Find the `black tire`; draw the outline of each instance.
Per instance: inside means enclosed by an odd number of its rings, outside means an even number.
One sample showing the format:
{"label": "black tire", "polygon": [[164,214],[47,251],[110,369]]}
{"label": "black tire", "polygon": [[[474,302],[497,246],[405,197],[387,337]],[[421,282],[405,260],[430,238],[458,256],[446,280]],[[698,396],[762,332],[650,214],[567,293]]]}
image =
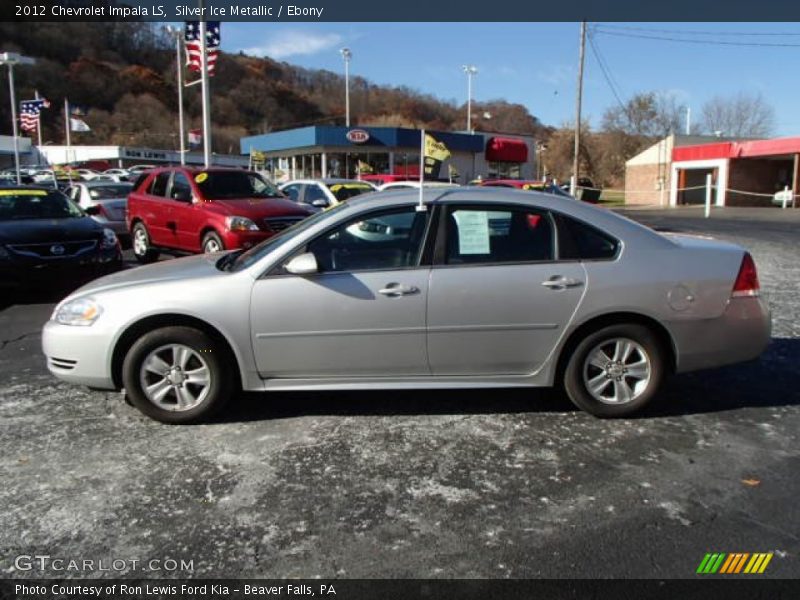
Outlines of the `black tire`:
{"label": "black tire", "polygon": [[[589,334],[578,344],[569,359],[564,374],[564,387],[569,398],[577,407],[595,416],[604,418],[628,416],[640,410],[655,397],[666,374],[666,354],[659,339],[649,328],[637,324],[620,324],[605,327]],[[615,356],[622,359],[622,353],[615,355],[618,350],[623,350],[628,347],[632,348],[626,360],[614,360]],[[589,381],[597,381],[594,394],[589,388]],[[600,360],[607,366],[602,369],[595,365]],[[632,342],[632,346],[625,346],[624,341]],[[646,372],[648,377],[637,378]],[[596,360],[590,363],[590,356]]]}
{"label": "black tire", "polygon": [[[122,369],[123,384],[129,401],[144,414],[163,423],[184,424],[206,421],[223,408],[235,390],[231,361],[222,346],[202,331],[189,327],[178,326],[156,329],[141,337],[127,352]],[[144,369],[145,361],[159,359],[168,366],[175,367],[175,347],[188,349],[189,357],[174,378],[191,377],[205,369],[209,383],[204,386],[189,379],[177,385],[172,385],[175,381],[164,375]],[[159,401],[153,400],[143,387],[148,381],[151,386],[165,382],[159,389],[170,388]],[[196,399],[196,404],[179,405],[182,397]]]}
{"label": "black tire", "polygon": [[[217,233],[212,231],[207,233],[203,238],[202,243],[202,249],[203,253],[207,253],[220,251],[225,250],[224,244],[221,238]],[[211,248],[210,250],[210,246],[214,246],[217,248]]]}
{"label": "black tire", "polygon": [[159,256],[159,251],[155,249],[151,246],[149,233],[146,227],[143,223],[139,222],[133,226],[131,233],[131,242],[134,255],[137,261],[143,264],[151,263],[157,260]]}

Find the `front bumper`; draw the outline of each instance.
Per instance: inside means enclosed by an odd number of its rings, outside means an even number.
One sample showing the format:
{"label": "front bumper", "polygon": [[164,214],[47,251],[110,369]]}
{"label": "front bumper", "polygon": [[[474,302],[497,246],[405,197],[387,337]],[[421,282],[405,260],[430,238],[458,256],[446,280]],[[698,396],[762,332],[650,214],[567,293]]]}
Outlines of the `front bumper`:
{"label": "front bumper", "polygon": [[64,381],[102,389],[116,389],[111,374],[113,334],[95,326],[84,327],[63,325],[51,320],[45,324],[42,334],[42,348],[47,360],[47,367],[52,374]]}
{"label": "front bumper", "polygon": [[0,260],[0,287],[9,288],[50,288],[71,285],[76,287],[96,278],[119,270],[122,266],[122,255],[119,246],[98,251],[88,256],[60,259],[37,259],[16,257]]}
{"label": "front bumper", "polygon": [[731,298],[722,316],[713,319],[701,320],[674,321],[669,323],[669,328],[672,333],[677,352],[676,372],[685,372],[722,366],[752,360],[760,356],[769,344],[771,337],[771,314],[765,300],[760,297],[748,297],[744,298]]}
{"label": "front bumper", "polygon": [[222,236],[224,245],[226,249],[237,249],[242,248],[247,249],[274,235],[274,232],[256,231],[225,231]]}

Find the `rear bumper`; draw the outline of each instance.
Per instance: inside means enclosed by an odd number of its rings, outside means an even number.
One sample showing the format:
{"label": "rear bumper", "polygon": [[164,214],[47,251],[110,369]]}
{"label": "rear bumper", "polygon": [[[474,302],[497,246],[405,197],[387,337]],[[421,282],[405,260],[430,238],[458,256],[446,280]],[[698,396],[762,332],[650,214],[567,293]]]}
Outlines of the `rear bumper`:
{"label": "rear bumper", "polygon": [[771,314],[765,300],[759,297],[749,298],[731,298],[723,315],[718,318],[705,320],[675,321],[668,323],[676,348],[677,359],[676,372],[685,372],[722,366],[756,359],[765,350],[771,339]]}

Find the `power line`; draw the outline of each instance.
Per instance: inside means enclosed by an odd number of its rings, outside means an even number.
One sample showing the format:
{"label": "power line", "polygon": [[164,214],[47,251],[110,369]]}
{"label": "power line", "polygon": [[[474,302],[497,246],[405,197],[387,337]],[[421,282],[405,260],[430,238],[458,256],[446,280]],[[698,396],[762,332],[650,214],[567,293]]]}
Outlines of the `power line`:
{"label": "power line", "polygon": [[735,31],[722,31],[680,30],[638,27],[608,24],[599,24],[598,26],[608,29],[660,33],[667,33],[679,35],[699,35],[722,36],[769,36],[773,37],[800,36],[800,32],[757,32]]}
{"label": "power line", "polygon": [[678,42],[703,45],[743,46],[756,47],[800,47],[800,44],[759,42],[733,42],[718,40],[705,40],[678,38],[656,35],[650,35],[630,33],[625,33],[617,31],[612,31],[597,27],[593,30],[599,34],[612,36],[665,41]]}
{"label": "power line", "polygon": [[603,59],[595,42],[593,32],[588,35],[592,52],[596,59],[601,71],[615,98],[626,115],[628,114],[628,109],[622,101],[616,87],[612,76]]}

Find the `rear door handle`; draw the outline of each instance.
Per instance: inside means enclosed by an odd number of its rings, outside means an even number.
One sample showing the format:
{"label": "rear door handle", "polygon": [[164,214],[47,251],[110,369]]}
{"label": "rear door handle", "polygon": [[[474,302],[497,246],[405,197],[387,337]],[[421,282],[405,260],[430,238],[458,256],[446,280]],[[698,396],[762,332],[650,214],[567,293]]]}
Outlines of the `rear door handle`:
{"label": "rear door handle", "polygon": [[407,286],[396,283],[389,283],[383,288],[377,291],[381,294],[390,297],[395,297],[419,293],[419,289],[414,286]]}
{"label": "rear door handle", "polygon": [[571,278],[566,278],[562,276],[554,276],[543,282],[542,285],[550,289],[562,289],[581,286],[583,281]]}

